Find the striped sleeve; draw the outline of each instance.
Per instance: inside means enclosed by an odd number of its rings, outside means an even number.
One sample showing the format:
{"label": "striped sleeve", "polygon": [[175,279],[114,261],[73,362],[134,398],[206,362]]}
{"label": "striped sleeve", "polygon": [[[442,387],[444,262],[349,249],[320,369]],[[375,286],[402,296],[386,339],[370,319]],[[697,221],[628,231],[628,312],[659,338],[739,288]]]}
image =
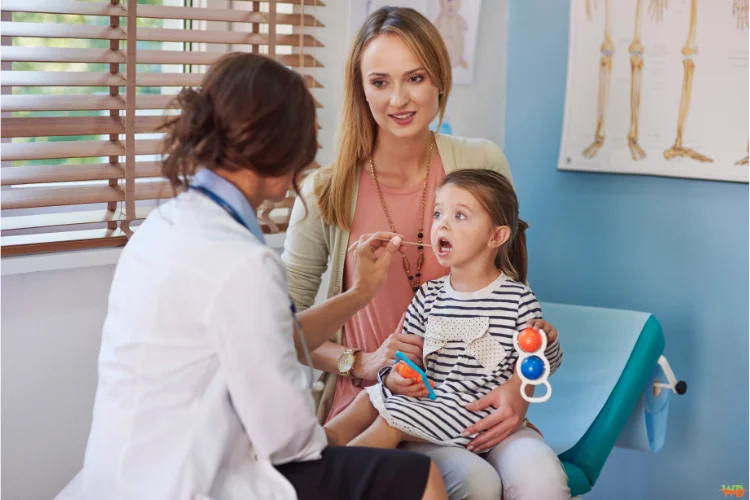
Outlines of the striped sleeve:
{"label": "striped sleeve", "polygon": [[525,287],[519,299],[518,314],[516,327],[517,331],[523,329],[528,321],[535,319],[542,319],[542,310],[533,292],[527,287]]}
{"label": "striped sleeve", "polygon": [[393,366],[386,366],[379,369],[377,376],[377,380],[380,386],[383,393],[384,398],[391,397],[393,394],[387,387],[385,383],[386,379],[392,370]]}
{"label": "striped sleeve", "polygon": [[428,295],[428,287],[429,281],[421,286],[408,306],[402,332],[404,334],[414,334],[424,338],[426,320],[425,305]]}

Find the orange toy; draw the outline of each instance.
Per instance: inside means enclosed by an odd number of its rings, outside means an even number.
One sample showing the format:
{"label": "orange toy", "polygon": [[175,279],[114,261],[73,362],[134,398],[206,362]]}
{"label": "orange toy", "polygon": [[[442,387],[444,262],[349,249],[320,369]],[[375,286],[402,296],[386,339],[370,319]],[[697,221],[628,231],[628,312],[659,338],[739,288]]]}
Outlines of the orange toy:
{"label": "orange toy", "polygon": [[518,345],[524,352],[533,353],[537,351],[542,345],[542,340],[541,333],[531,328],[525,328],[518,336]]}
{"label": "orange toy", "polygon": [[[409,378],[413,379],[417,381],[423,385],[422,378],[417,372],[402,361],[399,361],[395,366],[396,369],[401,376],[405,378]],[[435,386],[434,382],[431,379],[429,382],[432,388],[436,387]]]}

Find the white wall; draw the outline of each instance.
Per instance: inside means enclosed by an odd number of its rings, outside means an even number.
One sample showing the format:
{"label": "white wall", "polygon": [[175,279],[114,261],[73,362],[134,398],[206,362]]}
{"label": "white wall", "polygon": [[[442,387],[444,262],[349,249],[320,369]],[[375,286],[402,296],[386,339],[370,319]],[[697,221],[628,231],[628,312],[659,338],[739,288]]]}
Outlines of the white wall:
{"label": "white wall", "polygon": [[[98,251],[87,254],[61,255],[51,259],[3,259],[1,326],[2,344],[2,497],[16,500],[46,500],[52,498],[80,468],[89,427],[96,383],[96,362],[100,341],[100,332],[106,312],[106,302],[114,268],[111,250],[104,259]],[[499,47],[505,48],[507,17],[507,0],[484,0],[478,45],[476,83],[470,87],[456,87],[451,97],[453,104],[452,121],[455,135],[489,138],[502,146],[504,133],[505,57]],[[325,47],[315,53],[325,66],[314,75],[326,88],[314,92],[325,107],[320,113],[322,151],[319,160],[323,165],[333,158],[333,141],[343,87],[342,76],[347,51],[348,1],[329,0],[326,7],[318,9],[317,15],[326,27],[319,36]],[[100,265],[90,266],[97,258]],[[281,245],[277,237],[273,245]]]}
{"label": "white wall", "polygon": [[506,55],[508,24],[508,0],[485,0],[482,2],[477,43],[475,83],[469,86],[454,86],[450,97],[451,119],[454,135],[466,137],[482,137],[493,141],[502,148],[504,144],[505,128],[504,119],[505,115]]}
{"label": "white wall", "polygon": [[2,498],[22,500],[46,500],[52,498],[80,468],[90,421],[96,382],[96,358],[100,343],[100,333],[106,311],[106,302],[114,266],[102,266],[7,275],[2,276],[1,330],[2,334]]}

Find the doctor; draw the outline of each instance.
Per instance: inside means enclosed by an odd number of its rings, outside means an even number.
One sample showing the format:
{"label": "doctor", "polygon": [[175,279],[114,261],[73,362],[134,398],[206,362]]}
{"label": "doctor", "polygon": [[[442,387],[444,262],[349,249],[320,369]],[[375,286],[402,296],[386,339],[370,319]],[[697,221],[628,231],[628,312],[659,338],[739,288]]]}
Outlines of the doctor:
{"label": "doctor", "polygon": [[[299,75],[266,57],[234,52],[212,65],[198,92],[186,88],[177,99],[183,113],[169,124],[163,173],[175,188],[189,188],[150,214],[123,251],[112,283],[99,360],[99,381],[83,469],[59,497],[98,500],[179,500],[447,498],[440,474],[427,457],[405,451],[329,447],[324,429],[317,423],[311,391],[312,369],[299,363],[343,325],[353,303],[362,308],[382,284],[400,238],[390,233],[365,236],[354,247],[357,263],[353,289],[332,299],[323,316],[314,308],[300,314],[296,324],[290,305],[284,267],[277,254],[266,246],[254,212],[264,200],[282,200],[303,169],[313,162],[317,148],[314,101]],[[391,238],[387,244],[375,238]]]}

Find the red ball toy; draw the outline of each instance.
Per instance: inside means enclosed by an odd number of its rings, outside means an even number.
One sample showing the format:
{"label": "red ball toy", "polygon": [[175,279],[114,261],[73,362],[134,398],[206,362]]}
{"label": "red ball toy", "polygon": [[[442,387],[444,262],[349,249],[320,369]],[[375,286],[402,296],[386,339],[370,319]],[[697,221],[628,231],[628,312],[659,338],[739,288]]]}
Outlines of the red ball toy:
{"label": "red ball toy", "polygon": [[519,348],[525,352],[530,353],[536,352],[541,347],[543,339],[541,333],[531,328],[527,328],[518,335],[518,342]]}

